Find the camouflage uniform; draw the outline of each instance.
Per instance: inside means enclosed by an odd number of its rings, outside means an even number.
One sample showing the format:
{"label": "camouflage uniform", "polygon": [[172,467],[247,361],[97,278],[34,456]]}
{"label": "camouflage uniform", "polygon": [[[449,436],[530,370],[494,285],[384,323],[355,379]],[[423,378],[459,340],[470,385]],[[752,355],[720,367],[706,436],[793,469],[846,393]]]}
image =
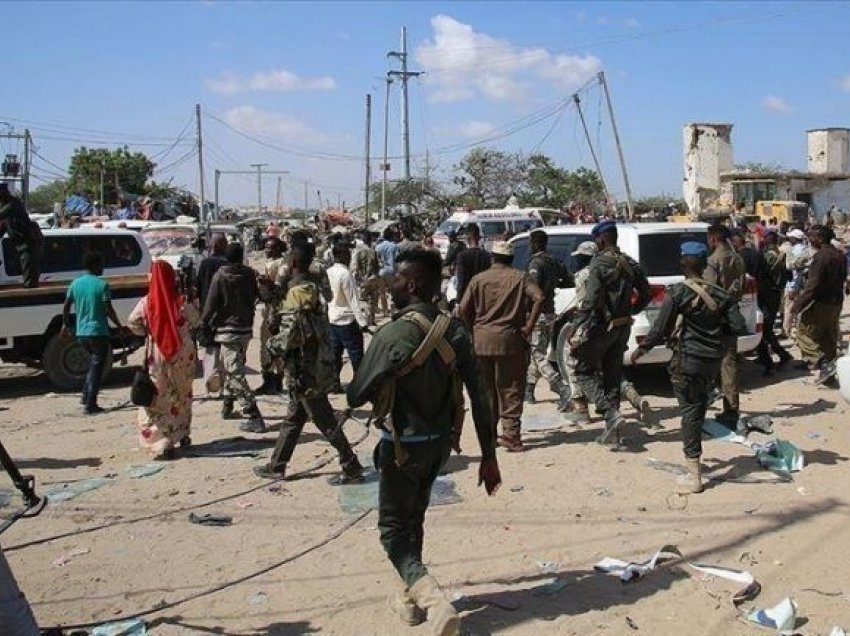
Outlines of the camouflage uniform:
{"label": "camouflage uniform", "polygon": [[379,301],[383,287],[378,276],[378,262],[375,250],[370,246],[364,244],[353,253],[351,261],[351,272],[358,286],[361,298],[366,300],[368,304],[367,316],[369,325],[373,327],[376,323],[376,317]]}
{"label": "camouflage uniform", "polygon": [[[274,373],[278,371],[278,365],[274,364],[272,357],[268,350],[268,342],[270,337],[269,324],[274,314],[275,299],[273,296],[269,301],[264,303],[262,314],[262,320],[260,328],[260,354],[261,368],[264,373]],[[270,259],[266,262],[264,272],[265,276],[273,285],[278,286],[280,283],[280,272],[286,268],[284,257],[274,259]]]}
{"label": "camouflage uniform", "polygon": [[276,317],[277,333],[270,338],[268,346],[272,355],[282,360],[285,368],[290,396],[289,408],[268,467],[271,472],[282,474],[293,453],[307,419],[312,419],[320,431],[337,451],[344,474],[349,477],[360,477],[362,467],[337,421],[328,399],[328,393],[336,383],[335,363],[330,347],[330,330],[326,312],[322,303],[318,286],[311,275],[297,275],[289,281],[287,295],[278,308]]}
{"label": "camouflage uniform", "polygon": [[528,273],[530,280],[540,287],[544,295],[544,304],[542,313],[532,333],[531,340],[531,358],[527,373],[527,386],[532,398],[534,387],[541,376],[545,378],[553,391],[565,398],[562,381],[558,371],[549,360],[548,356],[555,316],[554,298],[555,290],[563,274],[564,268],[555,258],[544,250],[533,255],[529,262]]}
{"label": "camouflage uniform", "polygon": [[221,362],[224,370],[225,380],[224,384],[225,396],[238,404],[244,414],[252,414],[258,412],[254,394],[249,385],[246,376],[246,352],[252,336],[237,334],[222,334],[216,336],[215,342],[220,345],[221,355]]}

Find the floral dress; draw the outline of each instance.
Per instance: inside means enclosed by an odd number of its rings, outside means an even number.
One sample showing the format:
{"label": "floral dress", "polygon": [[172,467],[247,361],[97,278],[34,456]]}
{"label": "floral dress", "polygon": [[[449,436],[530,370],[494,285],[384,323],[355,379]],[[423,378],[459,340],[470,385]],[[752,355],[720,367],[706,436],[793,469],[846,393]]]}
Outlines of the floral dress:
{"label": "floral dress", "polygon": [[[168,361],[153,342],[149,342],[148,370],[152,381],[156,387],[157,394],[152,405],[148,407],[140,407],[138,416],[139,442],[142,447],[155,455],[159,455],[189,437],[192,413],[192,386],[196,369],[196,347],[190,331],[199,324],[199,312],[191,302],[182,306],[178,330],[181,340],[181,346],[177,353]],[[138,335],[146,335],[147,296],[137,304],[128,319],[128,327]]]}

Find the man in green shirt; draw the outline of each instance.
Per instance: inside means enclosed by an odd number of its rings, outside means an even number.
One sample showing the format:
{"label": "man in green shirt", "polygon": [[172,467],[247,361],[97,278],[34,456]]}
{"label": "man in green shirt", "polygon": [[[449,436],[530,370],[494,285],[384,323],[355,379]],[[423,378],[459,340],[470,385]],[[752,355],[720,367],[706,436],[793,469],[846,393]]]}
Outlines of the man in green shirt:
{"label": "man in green shirt", "polygon": [[[414,625],[420,622],[422,610],[426,609],[435,634],[457,634],[459,616],[422,562],[423,524],[433,484],[452,447],[459,452],[459,437],[455,419],[462,406],[457,403],[457,373],[466,387],[482,456],[478,477],[489,495],[494,494],[502,482],[495,452],[495,420],[487,390],[479,378],[471,336],[460,322],[441,315],[434,301],[440,291],[441,261],[438,252],[412,248],[398,256],[391,292],[397,313],[392,321],[376,332],[347,391],[349,406],[355,408],[368,402],[389,404],[388,422],[375,453],[376,465],[380,473],[378,526],[383,547],[404,582],[404,592],[391,598],[391,606],[406,623]],[[446,328],[427,356],[414,355],[426,339],[436,340],[423,331],[423,324],[435,325],[438,321]],[[388,383],[394,383],[393,395],[387,400],[384,391]],[[446,365],[445,357],[453,358],[452,364]]]}
{"label": "man in green shirt", "polygon": [[[104,366],[111,347],[108,320],[112,321],[119,330],[123,328],[111,303],[111,293],[108,283],[101,278],[104,267],[104,256],[98,252],[88,252],[82,260],[87,273],[74,280],[69,287],[63,309],[63,322],[62,335],[70,338],[72,327],[77,340],[89,355],[89,369],[83,388],[82,400],[87,416],[105,411],[97,403]],[[71,316],[71,306],[75,309],[75,320]]]}

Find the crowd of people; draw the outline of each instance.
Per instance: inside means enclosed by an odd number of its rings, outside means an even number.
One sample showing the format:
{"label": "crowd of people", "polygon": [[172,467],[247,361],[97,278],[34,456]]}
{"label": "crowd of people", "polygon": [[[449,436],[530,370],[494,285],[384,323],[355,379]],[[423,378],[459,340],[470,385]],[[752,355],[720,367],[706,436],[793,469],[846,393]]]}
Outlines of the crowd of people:
{"label": "crowd of people", "polygon": [[[476,226],[469,227],[465,243],[453,235],[444,259],[432,245],[389,230],[374,243],[370,234],[326,236],[324,242],[300,229],[267,236],[262,272],[243,264],[243,246],[214,234],[209,255],[200,265],[195,293],[179,295],[174,270],[162,260],[153,263],[148,294],[131,313],[126,327],[147,339],[145,362],[157,397],[138,411],[139,443],[160,459],[173,459],[191,442],[192,390],[198,346],[202,348],[205,391],[221,397],[221,418],[240,420],[241,431],[260,435],[268,430],[255,395],[286,393],[288,408],[269,462],[254,469],[259,478],[284,479],[305,424],[311,419],[338,454],[341,471],[333,481],[341,485],[362,482],[364,470],[344,431],[345,415],[334,412],[329,396],[342,392],[343,354],[347,354],[354,376],[345,388],[348,410],[372,403],[372,420],[381,430],[374,463],[380,474],[378,525],[382,544],[403,583],[390,604],[407,624],[422,622],[424,609],[438,634],[456,633],[458,615],[422,562],[422,527],[432,485],[453,448],[459,452],[467,399],[480,450],[479,482],[493,495],[501,483],[496,451],[524,452],[522,421],[524,404],[536,401],[535,387],[542,378],[556,395],[566,423],[588,427],[598,415],[603,420],[596,442],[614,451],[627,450],[621,401],[624,397],[645,421],[649,404],[624,377],[623,365],[634,317],[650,303],[651,289],[641,265],[619,250],[617,224],[609,219],[594,225],[589,239],[574,250],[575,272],[547,252],[546,229],[531,231],[527,270],[513,268],[513,244],[500,240],[485,252]],[[666,345],[674,351],[668,370],[681,415],[686,474],[677,479],[679,494],[701,493],[702,426],[711,403],[722,396],[722,409],[714,419],[745,435],[752,423],[740,413],[737,340],[748,328],[738,306],[752,277],[765,323],[755,361],[772,375],[794,360],[781,338],[794,335],[802,356],[796,365],[816,372],[817,383],[833,383],[840,339],[839,318],[848,285],[846,252],[826,225],[767,229],[757,234],[719,224],[708,227],[707,244],[691,241],[681,244],[680,262],[684,280],[669,287],[652,329],[630,356],[633,364],[653,348]],[[73,305],[76,335],[91,353],[92,367],[82,395],[86,413],[97,413],[100,349],[110,319],[121,328],[110,304],[109,284],[100,278],[102,255],[88,254],[85,275],[71,285],[65,307],[66,321]],[[252,389],[245,373],[257,306],[262,307],[260,338],[262,384]],[[566,324],[568,351],[563,371],[548,357],[555,324]],[[574,286],[576,297],[561,316],[555,314],[556,289]],[[443,289],[447,277],[455,277],[458,303],[448,306]],[[387,315],[389,297],[394,313]]]}

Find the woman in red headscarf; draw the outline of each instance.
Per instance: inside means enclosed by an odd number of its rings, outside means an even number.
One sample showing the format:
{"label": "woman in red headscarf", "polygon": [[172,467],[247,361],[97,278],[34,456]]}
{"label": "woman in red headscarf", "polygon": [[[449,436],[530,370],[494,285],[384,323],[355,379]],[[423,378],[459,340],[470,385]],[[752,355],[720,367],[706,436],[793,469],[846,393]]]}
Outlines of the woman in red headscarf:
{"label": "woman in red headscarf", "polygon": [[191,444],[190,429],[192,410],[192,383],[195,375],[196,351],[191,331],[198,323],[198,312],[194,305],[179,293],[174,269],[165,261],[157,260],[152,264],[148,295],[139,302],[128,319],[128,326],[133,332],[147,337],[146,351],[149,374],[158,392],[151,406],[139,408],[139,422],[140,444],[159,459],[172,459],[176,456],[175,445],[185,447]]}

